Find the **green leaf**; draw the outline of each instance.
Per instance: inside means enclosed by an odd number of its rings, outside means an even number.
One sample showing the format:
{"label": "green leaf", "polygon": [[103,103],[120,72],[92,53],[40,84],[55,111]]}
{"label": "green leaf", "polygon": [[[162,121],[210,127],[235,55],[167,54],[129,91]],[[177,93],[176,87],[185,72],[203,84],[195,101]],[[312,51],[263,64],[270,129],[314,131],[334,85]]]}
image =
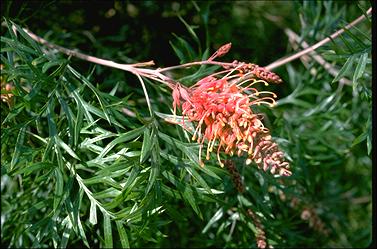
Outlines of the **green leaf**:
{"label": "green leaf", "polygon": [[107,248],[113,248],[113,243],[112,232],[111,221],[109,216],[105,213],[103,213],[104,219],[104,241],[105,239],[104,247]]}
{"label": "green leaf", "polygon": [[112,198],[116,197],[121,194],[121,191],[116,189],[112,187],[111,187],[107,189],[93,194],[93,197],[97,199]]}
{"label": "green leaf", "polygon": [[146,128],[146,126],[142,126],[142,127],[130,131],[120,135],[119,137],[115,139],[107,145],[98,157],[99,158],[103,158],[111,149],[117,145],[117,144],[126,142],[139,136]]}
{"label": "green leaf", "polygon": [[27,46],[26,46],[19,42],[15,40],[14,40],[1,36],[1,42],[5,42],[6,43],[15,51],[21,56],[19,57],[23,57],[21,53],[22,52],[29,54],[31,54],[37,56],[39,55],[36,51]]}
{"label": "green leaf", "polygon": [[175,53],[180,60],[180,63],[184,63],[186,62],[186,58],[185,56],[177,46],[176,45],[175,46],[173,42],[169,41],[169,43],[173,49]]}
{"label": "green leaf", "polygon": [[357,3],[358,8],[362,11],[364,15],[371,24],[372,21],[372,17],[371,19],[370,15],[367,14],[367,10],[369,9],[364,8],[360,2],[359,0]]}
{"label": "green leaf", "polygon": [[184,200],[188,202],[198,216],[202,219],[202,214],[196,202],[196,198],[194,197],[194,193],[192,187],[184,183],[179,181],[173,174],[167,171],[165,171],[161,174],[167,179],[178,188]]}
{"label": "green leaf", "polygon": [[81,202],[83,195],[84,191],[82,187],[80,185],[80,189],[77,196],[75,201],[72,203],[67,197],[66,205],[67,203],[70,220],[74,229],[76,233],[81,239],[85,246],[89,247],[90,248],[85,232],[80,219],[80,210]]}
{"label": "green leaf", "polygon": [[57,59],[59,60],[54,60],[44,63],[42,67],[42,73],[46,73],[48,69],[52,68],[51,67],[59,65],[59,66],[66,63],[68,61],[65,59]]}
{"label": "green leaf", "polygon": [[355,59],[355,57],[354,56],[350,56],[347,60],[343,66],[339,71],[339,72],[335,78],[333,79],[332,83],[339,81],[340,79],[348,73],[349,73],[352,68],[353,63]]}
{"label": "green leaf", "polygon": [[62,227],[65,227],[63,232],[61,242],[59,248],[66,248],[71,234],[72,234],[72,224],[69,218],[69,216],[68,216],[63,220],[62,225]]}
{"label": "green leaf", "polygon": [[179,45],[178,49],[181,51],[185,51],[184,56],[185,54],[185,62],[192,61],[196,59],[196,55],[193,49],[189,43],[185,40],[182,38],[178,36],[173,33],[173,34],[177,40]]}
{"label": "green leaf", "polygon": [[107,121],[111,124],[111,122],[107,112],[107,110],[105,107],[107,106],[107,102],[102,98],[99,91],[83,76],[75,70],[69,65],[68,64],[68,68],[72,74],[76,76],[79,79],[86,85],[90,88],[97,98],[100,104]]}
{"label": "green leaf", "polygon": [[186,166],[184,167],[186,171],[198,181],[200,185],[206,189],[209,194],[213,194],[211,190],[211,189],[206,182],[200,175],[196,170],[189,166]]}
{"label": "green leaf", "polygon": [[152,130],[153,132],[153,146],[151,150],[151,168],[148,180],[148,183],[145,191],[145,195],[147,195],[155,184],[155,182],[157,178],[160,174],[160,168],[161,164],[160,155],[160,149],[156,135],[154,131],[158,128],[156,128]]}
{"label": "green leaf", "polygon": [[118,231],[122,248],[130,248],[130,247],[127,234],[125,229],[124,228],[122,221],[118,220],[117,219],[116,224]]}
{"label": "green leaf", "polygon": [[77,146],[79,141],[80,134],[81,128],[82,130],[83,120],[84,108],[82,105],[78,104],[77,107],[77,113],[76,118],[74,124],[74,136],[73,140],[74,142],[74,146]]}
{"label": "green leaf", "polygon": [[214,215],[209,221],[206,225],[202,231],[203,234],[207,232],[209,228],[213,226],[213,224],[217,222],[219,220],[220,220],[224,213],[222,206]]}
{"label": "green leaf", "polygon": [[32,172],[37,171],[41,171],[42,169],[46,169],[54,167],[55,166],[51,163],[47,162],[37,162],[39,163],[34,163],[30,165],[20,169],[13,173],[14,175],[19,174],[25,174],[25,176],[30,175]]}
{"label": "green leaf", "polygon": [[69,144],[72,145],[73,145],[74,133],[74,126],[75,126],[72,112],[70,108],[64,99],[63,99],[58,91],[55,92],[55,93],[61,106],[64,111],[65,116],[67,117],[69,134]]}
{"label": "green leaf", "polygon": [[367,122],[366,122],[364,130],[362,134],[361,134],[353,140],[352,147],[362,142],[366,139],[367,141],[367,149],[368,155],[370,154],[372,147],[371,141],[372,135],[372,127],[371,116],[369,116]]}
{"label": "green leaf", "polygon": [[197,154],[199,153],[198,146],[200,145],[194,144],[184,143],[165,134],[161,132],[158,133],[158,134],[160,138],[164,140],[166,142],[174,147],[176,147],[182,151],[192,162],[198,165],[200,165],[199,163],[199,159],[200,155]]}
{"label": "green leaf", "polygon": [[64,182],[63,176],[62,173],[59,168],[55,168],[55,184],[54,201],[54,205],[53,203],[54,210],[57,210],[63,196]]}
{"label": "green leaf", "polygon": [[366,131],[364,132],[354,139],[353,144],[352,142],[352,147],[360,143],[366,139],[368,135],[368,132]]}
{"label": "green leaf", "polygon": [[161,190],[166,194],[170,196],[175,199],[179,200],[183,198],[182,197],[181,193],[176,190],[169,187],[164,184],[161,184]]}
{"label": "green leaf", "polygon": [[63,141],[57,136],[55,136],[55,140],[57,144],[58,145],[70,155],[74,158],[78,160],[80,160],[80,159],[76,153]]}
{"label": "green leaf", "polygon": [[57,135],[56,122],[55,124],[54,113],[54,107],[55,105],[53,101],[51,99],[48,103],[47,114],[47,118],[49,130],[49,137],[52,138],[56,136]]}
{"label": "green leaf", "polygon": [[105,119],[109,118],[109,119],[112,123],[123,129],[125,129],[123,125],[118,122],[113,116],[110,116],[106,117],[106,114],[99,109],[91,105],[84,101],[83,104],[85,109],[90,112],[94,114],[103,119]]}
{"label": "green leaf", "polygon": [[185,200],[189,203],[195,212],[199,217],[199,218],[203,219],[203,217],[200,209],[196,202],[195,198],[192,192],[190,191],[185,190],[183,193],[183,196]]}
{"label": "green leaf", "polygon": [[363,53],[359,58],[359,60],[355,71],[353,77],[353,90],[355,91],[357,87],[358,83],[358,79],[361,78],[365,70],[366,65],[368,57],[368,53]]}
{"label": "green leaf", "polygon": [[17,105],[13,107],[13,108],[8,114],[2,122],[3,125],[10,121],[19,115],[23,111],[25,107],[24,103],[21,103]]}
{"label": "green leaf", "polygon": [[152,188],[156,180],[159,175],[160,171],[159,166],[158,164],[153,164],[151,168],[147,186],[145,190],[145,194],[148,194],[149,192]]}
{"label": "green leaf", "polygon": [[368,135],[367,138],[367,149],[368,155],[370,155],[372,148],[371,139],[372,135],[372,131],[370,130]]}
{"label": "green leaf", "polygon": [[185,26],[191,35],[197,43],[200,49],[200,41],[198,37],[191,26],[180,16],[182,15],[178,15],[178,17],[182,22]]}
{"label": "green leaf", "polygon": [[92,199],[90,200],[91,204],[90,207],[89,222],[94,225],[97,224],[97,206],[96,202]]}
{"label": "green leaf", "polygon": [[44,54],[43,53],[40,48],[38,44],[26,33],[23,29],[13,22],[11,22],[12,24],[17,30],[23,38],[25,38],[29,44],[33,47],[36,52],[40,54]]}
{"label": "green leaf", "polygon": [[140,170],[138,165],[134,165],[130,174],[127,179],[127,180],[123,187],[122,192],[122,193],[117,196],[112,202],[104,204],[104,207],[108,209],[111,209],[116,207],[121,203],[122,203],[127,196],[131,191],[137,182],[137,180],[136,180],[139,174]]}
{"label": "green leaf", "polygon": [[[75,100],[79,109],[78,111],[84,111],[83,112],[88,122],[93,123],[94,121],[94,120],[89,111],[88,108],[89,107],[79,94],[78,89],[76,89],[71,92],[72,96]],[[78,114],[77,120],[78,118],[77,122],[80,122],[83,121],[78,119],[79,115]],[[80,131],[79,128],[78,131]],[[81,110],[80,109],[81,107]]]}
{"label": "green leaf", "polygon": [[153,147],[152,140],[152,129],[150,128],[148,128],[144,130],[143,143],[141,151],[140,160],[140,164],[144,163],[145,161],[148,157],[151,151],[152,145]]}
{"label": "green leaf", "polygon": [[10,171],[14,168],[14,166],[19,162],[19,158],[22,145],[23,147],[24,139],[25,135],[26,125],[21,128],[17,137],[16,143],[13,155],[12,157]]}
{"label": "green leaf", "polygon": [[135,203],[131,210],[128,208],[123,209],[115,214],[120,219],[124,219],[128,222],[132,220],[137,220],[141,219],[141,216],[145,213],[153,202],[154,200],[154,196],[150,194],[149,193],[140,203],[140,205],[137,204],[139,203]]}
{"label": "green leaf", "polygon": [[46,57],[44,56],[40,56],[38,57],[33,60],[32,60],[31,64],[35,66],[36,66],[40,64],[48,62],[47,61]]}
{"label": "green leaf", "polygon": [[[182,162],[179,158],[166,153],[162,151],[160,153],[161,156],[169,161],[175,165],[187,164],[205,173],[210,176],[219,180],[221,180],[223,179],[219,176],[212,170],[214,167],[207,166],[203,167],[191,162]],[[220,170],[222,170],[217,167],[214,169]]]}

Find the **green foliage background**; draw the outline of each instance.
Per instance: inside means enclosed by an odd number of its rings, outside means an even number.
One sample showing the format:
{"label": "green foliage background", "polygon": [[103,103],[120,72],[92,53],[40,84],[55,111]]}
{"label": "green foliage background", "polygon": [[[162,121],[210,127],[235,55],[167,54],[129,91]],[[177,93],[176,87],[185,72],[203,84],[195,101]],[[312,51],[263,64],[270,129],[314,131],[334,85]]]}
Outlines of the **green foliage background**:
{"label": "green foliage background", "polygon": [[[268,87],[279,95],[278,105],[272,109],[259,107],[266,114],[265,123],[291,163],[293,175],[287,179],[279,180],[253,166],[246,166],[242,158],[234,159],[246,185],[245,194],[237,193],[228,172],[219,166],[213,157],[202,169],[198,164],[198,147],[181,127],[166,123],[161,117],[172,114],[170,90],[158,82],[146,81],[153,112],[151,116],[137,77],[123,71],[96,65],[58,53],[34,42],[19,27],[26,27],[49,41],[67,48],[79,49],[85,53],[123,63],[132,63],[154,59],[158,68],[206,58],[222,44],[232,42],[232,49],[222,60],[229,61],[238,60],[265,65],[294,52],[283,29],[291,28],[307,43],[314,44],[361,15],[370,7],[370,2],[316,1],[162,2],[152,1],[100,2],[90,3],[85,1],[19,2],[8,1],[2,3],[1,60],[1,77],[14,85],[12,104],[1,102],[1,244],[10,247],[82,247],[256,247],[255,237],[256,227],[245,212],[250,207],[261,219],[269,245],[276,247],[365,247],[371,243],[372,190],[371,135],[371,18],[316,51],[340,71],[336,78],[312,59],[306,66],[297,60],[275,70],[284,80],[284,84]],[[172,72],[172,76],[188,85],[217,68],[205,66]],[[300,216],[305,207],[313,208],[329,232],[327,237]],[[289,202],[296,197],[302,205],[293,209]],[[125,115],[121,110],[125,107],[136,113],[135,117]],[[352,84],[344,84],[339,81],[343,76]],[[286,200],[279,198],[279,190],[284,193]],[[11,29],[13,21],[16,25],[17,33]]]}

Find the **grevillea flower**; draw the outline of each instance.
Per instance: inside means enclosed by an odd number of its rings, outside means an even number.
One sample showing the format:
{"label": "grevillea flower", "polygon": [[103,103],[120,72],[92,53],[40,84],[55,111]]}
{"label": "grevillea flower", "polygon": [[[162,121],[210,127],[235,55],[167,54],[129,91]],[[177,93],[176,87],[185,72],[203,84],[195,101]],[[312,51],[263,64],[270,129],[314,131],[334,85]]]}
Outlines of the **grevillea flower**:
{"label": "grevillea flower", "polygon": [[[182,111],[182,115],[190,121],[197,124],[191,139],[199,143],[199,159],[201,156],[203,147],[206,142],[206,159],[209,160],[211,152],[216,151],[217,158],[220,165],[223,166],[220,156],[220,152],[231,155],[235,154],[238,156],[247,155],[246,164],[250,164],[253,160],[261,169],[265,171],[269,170],[272,174],[287,175],[291,174],[288,163],[284,161],[284,154],[278,148],[277,144],[272,141],[267,128],[263,125],[262,120],[263,116],[254,112],[251,107],[254,105],[266,104],[272,107],[275,103],[276,94],[266,91],[258,91],[254,86],[261,83],[268,85],[268,82],[280,83],[281,79],[276,74],[269,72],[254,64],[249,64],[234,62],[234,67],[221,72],[215,73],[200,80],[196,84],[189,88],[184,87],[178,84],[173,91],[173,102],[174,114],[177,107],[181,107]],[[204,165],[200,159],[201,165]],[[218,76],[226,74],[222,77]]]}

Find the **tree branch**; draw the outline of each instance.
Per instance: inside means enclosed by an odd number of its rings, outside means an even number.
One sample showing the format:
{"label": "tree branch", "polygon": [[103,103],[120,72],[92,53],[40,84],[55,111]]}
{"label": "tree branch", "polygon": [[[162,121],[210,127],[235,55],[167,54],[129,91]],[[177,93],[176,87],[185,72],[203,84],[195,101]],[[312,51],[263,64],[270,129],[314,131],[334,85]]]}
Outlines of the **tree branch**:
{"label": "tree branch", "polygon": [[[309,53],[315,61],[316,61],[325,68],[328,72],[330,74],[335,77],[338,75],[339,71],[335,68],[329,63],[320,55],[314,51],[313,51]],[[309,47],[309,46],[303,39],[300,43],[300,37],[294,32],[291,29],[287,28],[284,30],[290,41],[291,39],[292,41],[292,46],[296,45],[297,43],[296,47],[297,49],[299,43],[304,49],[305,49]],[[310,57],[307,55],[302,55],[300,58],[306,67],[307,67],[307,62],[309,61]],[[340,83],[348,85],[352,85],[351,81],[345,78],[340,78]],[[306,61],[306,66],[305,64]]]}
{"label": "tree branch", "polygon": [[[311,46],[297,53],[287,57],[283,58],[280,59],[270,64],[265,67],[267,70],[271,70],[281,66],[301,57],[302,56],[314,51],[316,49],[320,47],[339,36],[340,35],[346,30],[351,28],[359,23],[365,19],[367,17],[364,15],[362,15],[356,19],[345,27],[333,33],[330,37],[326,37],[326,38]],[[367,15],[371,14],[373,8],[369,8],[367,12]]]}
{"label": "tree branch", "polygon": [[[102,65],[123,70],[128,71],[136,75],[143,76],[163,83],[171,88],[174,88],[174,80],[161,73],[170,70],[198,65],[203,65],[205,64],[210,65],[229,66],[233,65],[232,63],[220,62],[211,60],[199,61],[163,68],[155,69],[137,68],[140,67],[155,65],[153,61],[144,62],[132,64],[123,64],[88,55],[53,44],[42,38],[36,35],[29,30],[23,28],[24,31],[34,40],[50,48],[55,49],[65,54],[74,56],[83,60]],[[282,58],[272,63],[265,67],[269,71],[285,64],[312,52],[319,47],[342,34],[345,30],[351,28],[365,19],[366,15],[362,15],[349,24],[344,28],[337,31],[330,36],[315,44],[297,53],[285,58]],[[372,8],[368,8],[367,15],[371,14]]]}
{"label": "tree branch", "polygon": [[100,58],[88,55],[69,49],[60,46],[49,42],[46,40],[38,36],[29,30],[23,27],[24,32],[26,32],[31,38],[39,43],[48,47],[56,50],[67,55],[76,57],[80,59],[101,65],[105,66],[119,69],[130,72],[136,75],[140,75],[151,79],[159,81],[167,85],[171,88],[174,86],[170,83],[175,81],[161,73],[175,69],[188,67],[196,65],[201,65],[206,64],[224,66],[232,66],[232,63],[222,62],[210,60],[193,62],[164,68],[155,69],[137,68],[139,67],[155,65],[153,60],[146,62],[137,63],[133,64],[123,64],[117,63],[113,61]]}

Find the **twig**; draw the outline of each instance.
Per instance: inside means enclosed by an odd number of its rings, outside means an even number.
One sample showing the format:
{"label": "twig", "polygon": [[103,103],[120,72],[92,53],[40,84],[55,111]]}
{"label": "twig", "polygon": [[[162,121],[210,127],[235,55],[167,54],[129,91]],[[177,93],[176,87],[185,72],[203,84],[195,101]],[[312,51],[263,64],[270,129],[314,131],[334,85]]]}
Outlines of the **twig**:
{"label": "twig", "polygon": [[58,51],[70,56],[71,55],[78,58],[91,62],[102,65],[120,69],[123,70],[129,71],[134,67],[130,64],[122,64],[107,60],[88,55],[72,50],[65,48],[55,44],[53,44],[42,38],[36,35],[32,32],[31,31],[24,28],[23,30],[34,40],[50,48],[58,50]]}
{"label": "twig", "polygon": [[[311,52],[339,36],[340,35],[346,30],[351,28],[359,23],[365,19],[367,17],[364,15],[362,15],[356,19],[352,22],[343,28],[333,33],[330,37],[326,37],[326,38],[311,46],[299,52],[287,57],[283,58],[280,59],[270,64],[265,67],[267,70],[271,70],[281,66],[290,62],[298,58]],[[369,8],[367,12],[367,15],[371,14],[372,8]]]}
{"label": "twig", "polygon": [[160,81],[170,87],[173,87],[172,83],[170,83],[174,81],[168,77],[153,69],[139,68],[137,67],[154,65],[154,61],[143,62],[132,64],[123,64],[108,60],[88,55],[69,49],[60,46],[49,42],[46,40],[36,35],[28,29],[23,28],[24,32],[25,32],[34,40],[50,48],[55,49],[67,55],[71,55],[80,59],[101,65],[105,66],[119,69],[130,72],[136,75],[143,76],[151,79],[156,80],[160,79]]}
{"label": "twig", "polygon": [[[326,69],[329,73],[330,74],[335,77],[338,75],[339,71],[335,68],[329,63],[325,60],[319,54],[314,51],[313,51],[309,53],[315,61],[316,61]],[[291,40],[296,43],[301,45],[304,49],[308,48],[309,46],[304,40],[300,41],[300,38],[295,32],[288,28],[287,27],[284,31],[290,39]],[[352,85],[351,81],[345,78],[340,78],[340,83],[348,85]],[[309,60],[309,56],[305,55],[304,55],[299,58],[304,62]]]}
{"label": "twig", "polygon": [[105,66],[119,69],[130,72],[136,75],[140,75],[154,80],[157,80],[167,85],[171,88],[173,88],[172,79],[166,76],[161,73],[175,69],[189,67],[195,65],[210,65],[229,66],[234,65],[231,63],[215,61],[210,60],[193,62],[180,65],[173,66],[159,69],[155,69],[137,68],[139,67],[155,65],[154,64],[153,60],[146,62],[137,63],[133,64],[125,64],[117,63],[113,61],[100,58],[88,55],[69,49],[60,46],[49,42],[46,40],[38,36],[29,30],[23,27],[24,32],[25,32],[34,40],[50,48],[55,49],[67,55],[71,55],[80,59],[101,65]]}

